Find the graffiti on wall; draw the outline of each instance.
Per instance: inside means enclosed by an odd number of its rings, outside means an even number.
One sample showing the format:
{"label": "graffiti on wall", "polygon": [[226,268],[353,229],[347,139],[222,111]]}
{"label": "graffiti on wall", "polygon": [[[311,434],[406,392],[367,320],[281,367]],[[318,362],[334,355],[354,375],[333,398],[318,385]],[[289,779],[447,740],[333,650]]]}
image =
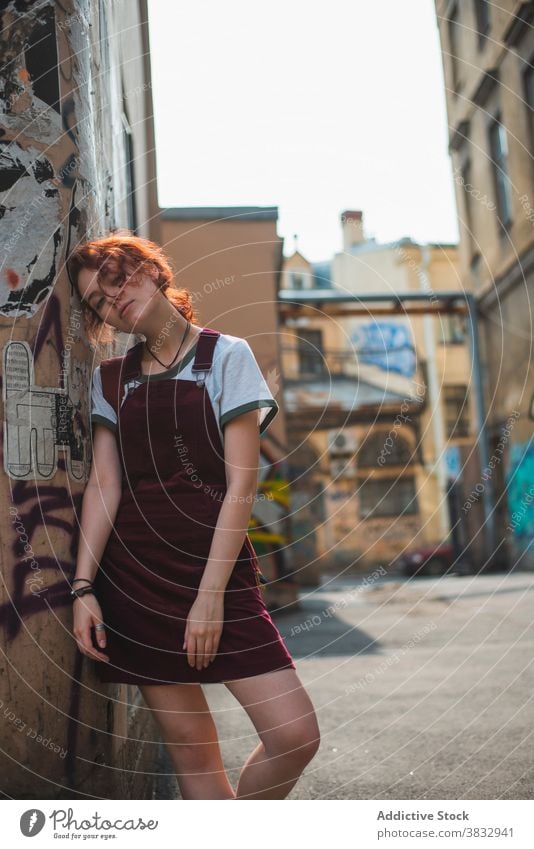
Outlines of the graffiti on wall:
{"label": "graffiti on wall", "polygon": [[[77,483],[87,480],[89,469],[89,364],[84,362],[82,334],[75,329],[69,339],[65,324],[73,325],[78,303],[69,289],[64,263],[73,245],[90,233],[115,226],[113,125],[118,123],[122,108],[105,68],[98,65],[109,49],[109,33],[99,4],[79,4],[74,15],[72,4],[22,1],[0,4],[0,46],[4,70],[0,96],[2,123],[0,130],[0,314],[5,328],[2,358],[4,489],[9,491],[10,506],[3,516],[3,597],[0,608],[4,645],[4,688],[9,692],[11,676],[30,677],[37,670],[28,664],[14,668],[9,649],[16,643],[19,654],[28,639],[39,644],[50,671],[43,677],[35,708],[27,695],[34,687],[21,688],[17,709],[40,728],[52,718],[51,706],[62,702],[68,757],[54,778],[72,787],[78,782],[82,675],[87,662],[68,634],[71,604],[68,592],[75,568],[82,493],[65,484],[66,475]],[[80,358],[71,353],[71,341],[80,346]],[[40,370],[48,376],[39,381]]]}
{"label": "graffiti on wall", "polygon": [[402,323],[391,321],[375,321],[371,323],[363,324],[351,333],[351,339],[358,354],[359,362],[376,366],[388,372],[393,371],[407,377],[414,376],[416,369],[416,354],[409,327]]}
{"label": "graffiti on wall", "polygon": [[59,452],[65,452],[67,470],[72,478],[78,481],[86,481],[89,472],[88,439],[75,424],[76,420],[87,420],[88,414],[85,388],[89,379],[89,362],[73,361],[73,380],[69,380],[66,390],[53,387],[43,387],[35,384],[33,354],[27,342],[13,341],[5,345],[3,355],[4,449],[4,469],[12,479],[50,479],[58,469]]}
{"label": "graffiti on wall", "polygon": [[61,229],[59,225],[50,231],[50,222],[60,221],[60,202],[58,188],[51,183],[54,173],[50,161],[31,146],[25,149],[13,141],[9,149],[0,150],[0,212],[6,237],[2,239],[2,273],[0,277],[0,314],[11,318],[28,317],[34,315],[48,295],[52,292],[58,269],[58,255],[61,244]]}
{"label": "graffiti on wall", "polygon": [[507,473],[507,496],[510,527],[517,542],[525,546],[530,545],[534,537],[534,444],[532,438],[528,442],[518,443],[511,446],[509,462]]}
{"label": "graffiti on wall", "polygon": [[[61,245],[61,199],[52,158],[57,152],[56,144],[63,131],[59,105],[59,82],[54,10],[51,4],[42,4],[38,10],[34,8],[22,24],[21,18],[3,20],[1,43],[5,71],[4,82],[0,96],[3,109],[3,126],[0,132],[0,216],[2,220],[2,252],[0,282],[0,314],[10,317],[32,317],[52,291],[58,270],[58,257]],[[39,139],[39,148],[28,139],[28,128],[33,137]]]}

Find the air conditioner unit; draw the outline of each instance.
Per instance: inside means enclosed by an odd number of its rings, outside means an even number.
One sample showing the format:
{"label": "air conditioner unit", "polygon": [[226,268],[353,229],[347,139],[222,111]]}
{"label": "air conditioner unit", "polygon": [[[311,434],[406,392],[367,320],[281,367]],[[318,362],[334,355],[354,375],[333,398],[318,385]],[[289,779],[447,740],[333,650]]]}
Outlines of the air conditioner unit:
{"label": "air conditioner unit", "polygon": [[350,434],[343,431],[336,430],[332,430],[327,432],[328,449],[331,456],[338,455],[342,455],[355,454],[358,449],[358,442],[354,434]]}

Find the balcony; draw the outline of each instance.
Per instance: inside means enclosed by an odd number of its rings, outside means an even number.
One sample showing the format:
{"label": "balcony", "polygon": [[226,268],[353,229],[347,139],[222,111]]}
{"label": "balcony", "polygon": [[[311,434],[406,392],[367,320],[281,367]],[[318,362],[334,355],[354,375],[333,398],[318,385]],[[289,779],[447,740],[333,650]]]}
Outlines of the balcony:
{"label": "balcony", "polygon": [[[391,369],[387,370],[377,362],[362,362],[362,355],[368,357],[373,352],[337,349],[314,350],[308,346],[303,350],[299,345],[283,345],[281,349],[282,367],[284,378],[284,408],[290,424],[309,427],[311,416],[315,427],[328,428],[358,423],[375,421],[379,418],[393,418],[401,412],[407,416],[418,416],[424,407],[426,395],[426,384],[424,363],[416,358],[415,374],[407,376]],[[397,353],[396,349],[387,353],[393,364]],[[373,353],[385,356],[384,348]]]}

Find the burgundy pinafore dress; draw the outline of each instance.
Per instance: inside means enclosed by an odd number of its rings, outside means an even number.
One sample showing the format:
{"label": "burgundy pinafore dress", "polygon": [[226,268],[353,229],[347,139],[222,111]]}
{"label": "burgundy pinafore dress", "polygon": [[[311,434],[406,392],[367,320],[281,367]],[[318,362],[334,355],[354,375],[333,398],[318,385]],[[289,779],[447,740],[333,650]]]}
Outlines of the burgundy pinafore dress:
{"label": "burgundy pinafore dress", "polygon": [[[114,524],[101,559],[93,587],[102,609],[110,662],[95,661],[98,678],[103,682],[140,684],[205,683],[234,680],[284,668],[297,668],[266,608],[260,581],[261,573],[253,546],[247,533],[224,593],[224,623],[215,659],[203,670],[190,666],[183,644],[187,617],[197,595],[226,488],[224,450],[204,378],[210,367],[219,332],[205,327],[198,338],[193,370],[197,381],[174,377],[144,381],[130,388],[124,402],[114,404],[117,414],[117,441],[123,476],[122,495]],[[132,347],[125,356],[101,363],[103,382],[106,364],[120,362],[117,402],[123,396],[126,383],[141,373],[142,342]]]}

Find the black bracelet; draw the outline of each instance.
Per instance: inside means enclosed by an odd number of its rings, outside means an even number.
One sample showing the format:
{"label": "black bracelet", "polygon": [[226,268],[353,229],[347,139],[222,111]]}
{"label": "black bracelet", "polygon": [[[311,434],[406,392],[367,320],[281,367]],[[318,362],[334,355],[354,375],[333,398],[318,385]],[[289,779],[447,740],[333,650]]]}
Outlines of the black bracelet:
{"label": "black bracelet", "polygon": [[78,589],[74,589],[70,591],[70,596],[73,598],[79,598],[86,594],[91,594],[96,595],[94,590],[91,585],[91,587],[86,587]]}
{"label": "black bracelet", "polygon": [[88,583],[92,585],[93,583],[94,582],[89,579],[83,578],[76,578],[72,580],[72,583],[82,580],[83,581],[88,581]]}

